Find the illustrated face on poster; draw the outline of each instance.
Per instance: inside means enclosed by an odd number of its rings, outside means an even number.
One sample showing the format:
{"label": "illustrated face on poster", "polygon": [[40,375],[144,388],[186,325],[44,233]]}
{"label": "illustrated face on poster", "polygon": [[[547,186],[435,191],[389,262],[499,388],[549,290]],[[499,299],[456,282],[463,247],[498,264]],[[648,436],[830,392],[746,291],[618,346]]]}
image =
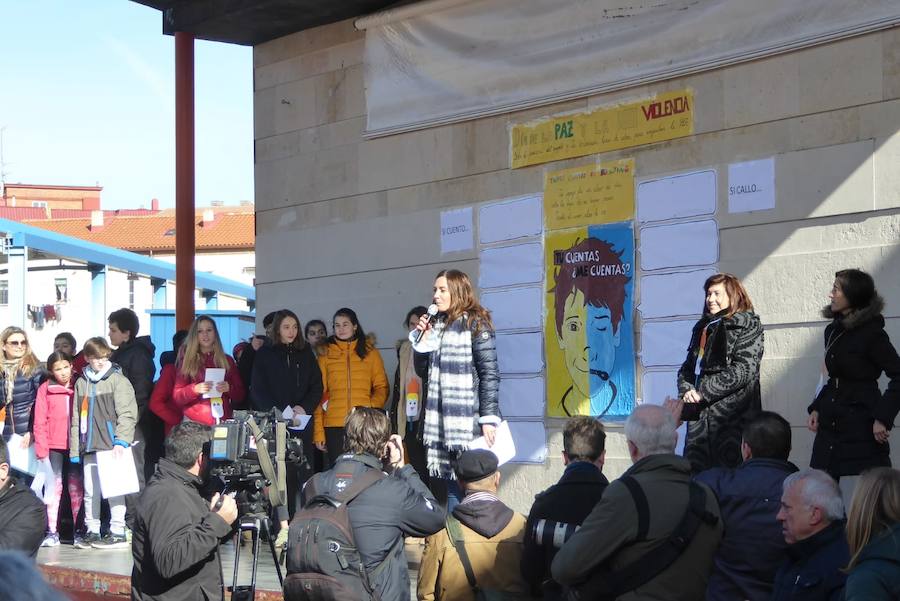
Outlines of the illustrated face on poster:
{"label": "illustrated face on poster", "polygon": [[547,307],[546,341],[548,372],[548,415],[553,416],[586,415],[612,417],[625,417],[631,412],[634,400],[634,368],[632,315],[633,263],[633,235],[630,223],[625,223],[566,230],[552,233],[547,236],[547,280],[553,284],[546,298]]}

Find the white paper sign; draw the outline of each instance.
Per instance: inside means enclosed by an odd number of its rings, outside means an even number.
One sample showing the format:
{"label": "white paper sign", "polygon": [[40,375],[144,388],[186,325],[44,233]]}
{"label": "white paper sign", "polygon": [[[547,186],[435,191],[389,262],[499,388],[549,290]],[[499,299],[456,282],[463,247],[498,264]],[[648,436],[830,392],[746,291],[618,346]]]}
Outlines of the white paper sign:
{"label": "white paper sign", "polygon": [[474,247],[474,232],[472,207],[441,212],[441,254],[470,250]]}
{"label": "white paper sign", "polygon": [[697,320],[686,320],[659,322],[644,322],[641,331],[641,362],[644,367],[659,366],[681,366],[686,357],[691,338],[692,329]]}
{"label": "white paper sign", "polygon": [[480,274],[479,285],[482,289],[525,284],[540,283],[543,279],[544,264],[543,247],[538,243],[529,243],[511,246],[483,249],[480,254]]}
{"label": "white paper sign", "polygon": [[710,265],[717,263],[719,255],[719,246],[718,227],[716,221],[710,219],[699,221],[640,228],[640,267],[644,270]]}
{"label": "white paper sign", "polygon": [[539,332],[533,333],[509,334],[497,334],[496,339],[496,345],[499,368],[501,374],[516,374],[537,373],[542,371],[544,366],[543,355],[543,335]]}
{"label": "white paper sign", "polygon": [[499,400],[501,415],[509,417],[543,417],[545,405],[545,385],[543,376],[538,377],[512,378],[501,378],[499,394]]}
{"label": "white paper sign", "polygon": [[644,319],[697,315],[701,314],[705,298],[703,289],[703,285],[708,278],[716,273],[716,269],[704,269],[692,271],[640,276],[640,303],[637,307]]}
{"label": "white paper sign", "polygon": [[513,459],[516,454],[516,446],[507,421],[502,421],[495,431],[495,440],[493,446],[488,446],[483,436],[477,438],[472,441],[469,446],[469,450],[480,449],[484,449],[492,451],[497,457],[499,461],[499,465],[503,465]]}
{"label": "white paper sign", "polygon": [[96,454],[98,476],[103,499],[139,492],[139,484],[132,450],[128,448],[118,456],[116,450],[99,451]]}
{"label": "white paper sign", "polygon": [[665,371],[645,371],[642,376],[642,403],[661,405],[665,400],[667,396],[678,397],[677,384],[677,370],[667,370]]}
{"label": "white paper sign", "polygon": [[541,196],[531,196],[525,198],[512,200],[486,205],[480,209],[479,218],[479,234],[481,243],[485,244],[538,235],[542,232],[542,222],[543,218]]}
{"label": "white paper sign", "polygon": [[482,305],[490,311],[494,326],[496,330],[526,329],[540,329],[543,319],[543,292],[541,287],[527,287],[502,290],[484,291],[481,296]]}
{"label": "white paper sign", "polygon": [[207,368],[205,371],[204,382],[210,382],[212,387],[209,392],[203,394],[203,398],[207,399],[212,398],[221,398],[222,394],[216,390],[216,385],[225,381],[225,376],[226,370],[221,368]]}
{"label": "white paper sign", "polygon": [[514,463],[521,463],[542,464],[546,461],[547,453],[546,432],[542,421],[511,421],[510,426],[512,436],[516,443],[516,454],[512,461]]}
{"label": "white paper sign", "polygon": [[55,477],[52,466],[48,457],[37,461],[38,468],[31,485],[31,488],[38,497],[44,500],[46,495],[51,493],[52,489],[55,485]]}
{"label": "white paper sign", "polygon": [[775,158],[771,157],[766,159],[730,164],[728,170],[728,207],[729,213],[735,213],[774,209],[776,205],[775,188]]}
{"label": "white paper sign", "polygon": [[687,217],[699,215],[715,214],[717,191],[715,170],[705,170],[700,172],[681,174],[639,183],[637,187],[637,216],[639,222],[645,222]]}
{"label": "white paper sign", "polygon": [[39,467],[33,443],[23,449],[21,444],[24,436],[14,433],[7,443],[10,467],[20,472],[34,476],[38,471]]}

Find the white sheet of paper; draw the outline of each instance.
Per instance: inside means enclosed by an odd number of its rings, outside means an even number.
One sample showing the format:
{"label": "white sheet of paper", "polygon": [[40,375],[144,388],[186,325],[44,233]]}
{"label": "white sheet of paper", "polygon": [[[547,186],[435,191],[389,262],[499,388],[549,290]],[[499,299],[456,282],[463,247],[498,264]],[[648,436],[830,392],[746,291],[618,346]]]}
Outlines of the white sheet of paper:
{"label": "white sheet of paper", "polygon": [[203,394],[203,398],[221,397],[221,393],[215,390],[215,385],[225,381],[225,376],[226,370],[221,368],[207,368],[205,372],[205,382],[212,382],[214,387],[208,392]]}
{"label": "white sheet of paper", "polygon": [[505,377],[501,378],[499,393],[499,402],[501,414],[508,417],[543,417],[545,409],[545,382],[543,376],[521,378]]}
{"label": "white sheet of paper", "polygon": [[692,329],[697,320],[691,319],[662,322],[644,322],[641,331],[641,363],[644,367],[661,366],[681,366],[685,359],[690,342]]}
{"label": "white sheet of paper", "polygon": [[469,445],[469,449],[486,449],[491,451],[498,457],[499,465],[503,465],[513,459],[516,454],[516,447],[510,429],[509,423],[505,420],[497,427],[494,445],[489,447],[486,442],[483,436],[474,439]]}
{"label": "white sheet of paper", "polygon": [[98,476],[103,499],[139,492],[139,484],[132,451],[129,447],[119,458],[114,450],[96,452]]}
{"label": "white sheet of paper", "polygon": [[481,244],[486,244],[539,235],[543,230],[542,196],[538,195],[503,201],[482,206],[479,212],[479,236]]}
{"label": "white sheet of paper", "polygon": [[776,205],[775,157],[764,159],[730,164],[728,170],[728,213],[736,213],[774,209]]}
{"label": "white sheet of paper", "polygon": [[516,454],[512,461],[514,463],[544,464],[548,453],[546,439],[546,432],[542,421],[510,421],[510,428],[512,437],[516,442]]}
{"label": "white sheet of paper", "polygon": [[293,407],[289,405],[284,409],[282,413],[282,417],[287,420],[291,420],[293,417]]}
{"label": "white sheet of paper", "polygon": [[535,286],[531,287],[484,291],[481,297],[482,305],[492,312],[492,318],[495,329],[499,331],[517,329],[539,329],[543,321],[543,292],[541,287]]}
{"label": "white sheet of paper", "polygon": [[640,279],[640,303],[637,308],[644,319],[697,315],[701,312],[704,301],[703,284],[707,278],[718,272],[714,268],[672,273],[643,275]]}
{"label": "white sheet of paper", "polygon": [[640,229],[640,258],[642,270],[653,270],[669,268],[710,265],[715,264],[719,257],[719,244],[718,227],[715,220],[706,220],[658,226],[644,227]]}
{"label": "white sheet of paper", "polygon": [[482,289],[508,286],[540,283],[543,278],[543,249],[541,243],[527,243],[512,246],[482,249],[480,256],[480,272],[479,285]]}
{"label": "white sheet of paper", "polygon": [[529,333],[505,334],[501,333],[496,335],[496,345],[499,368],[501,374],[523,374],[538,373],[542,371],[544,366],[543,351],[543,335],[539,332]]}
{"label": "white sheet of paper", "polygon": [[701,215],[710,215],[715,213],[717,196],[716,171],[711,169],[696,172],[680,174],[638,183],[636,196],[638,221],[642,223]]}
{"label": "white sheet of paper", "polygon": [[299,425],[291,425],[287,428],[291,430],[300,431],[305,430],[310,421],[312,416],[308,415],[299,416]]}
{"label": "white sheet of paper", "polygon": [[31,484],[31,488],[39,498],[44,499],[46,494],[50,492],[51,488],[54,484],[55,477],[53,473],[52,465],[48,457],[43,459],[37,460],[37,471]]}
{"label": "white sheet of paper", "polygon": [[460,209],[441,211],[441,228],[440,232],[441,254],[470,250],[474,247],[474,232],[472,207],[467,207]]}
{"label": "white sheet of paper", "polygon": [[34,445],[32,444],[25,448],[21,448],[21,443],[24,436],[13,433],[7,444],[9,455],[9,465],[20,472],[35,475],[38,471],[38,462],[35,455]]}

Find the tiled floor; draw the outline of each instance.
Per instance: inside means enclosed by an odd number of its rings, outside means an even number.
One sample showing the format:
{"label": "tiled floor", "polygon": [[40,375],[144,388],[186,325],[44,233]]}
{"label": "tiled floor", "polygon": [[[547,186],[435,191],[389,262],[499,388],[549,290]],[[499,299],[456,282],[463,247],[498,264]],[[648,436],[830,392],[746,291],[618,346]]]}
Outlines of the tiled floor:
{"label": "tiled floor", "polygon": [[[113,574],[130,575],[132,568],[132,557],[130,548],[114,550],[78,550],[67,544],[63,544],[57,547],[39,549],[38,562],[43,565],[59,566]],[[259,558],[257,580],[257,588],[265,590],[281,590],[268,546],[262,546]],[[421,556],[422,548],[418,541],[409,541],[405,547],[409,564],[412,598],[415,598],[415,586],[417,570]],[[238,577],[238,585],[249,585],[251,577],[251,553],[248,545],[241,549]],[[222,558],[224,579],[227,586],[231,585],[233,577],[234,553],[234,545],[230,542],[222,546]]]}

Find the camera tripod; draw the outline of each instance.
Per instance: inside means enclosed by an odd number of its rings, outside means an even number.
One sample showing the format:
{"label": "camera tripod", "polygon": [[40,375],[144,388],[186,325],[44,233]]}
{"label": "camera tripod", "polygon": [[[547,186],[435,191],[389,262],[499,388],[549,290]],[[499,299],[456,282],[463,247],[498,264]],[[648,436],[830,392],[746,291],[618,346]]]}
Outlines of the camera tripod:
{"label": "camera tripod", "polygon": [[[231,591],[231,601],[255,601],[257,574],[261,536],[265,534],[279,580],[279,585],[283,587],[283,577],[278,556],[275,548],[270,521],[267,516],[251,514],[240,518],[239,527],[234,539],[235,549],[233,576]],[[237,586],[240,555],[240,541],[243,531],[249,531],[252,535],[251,551],[252,563],[251,581],[249,585]]]}

